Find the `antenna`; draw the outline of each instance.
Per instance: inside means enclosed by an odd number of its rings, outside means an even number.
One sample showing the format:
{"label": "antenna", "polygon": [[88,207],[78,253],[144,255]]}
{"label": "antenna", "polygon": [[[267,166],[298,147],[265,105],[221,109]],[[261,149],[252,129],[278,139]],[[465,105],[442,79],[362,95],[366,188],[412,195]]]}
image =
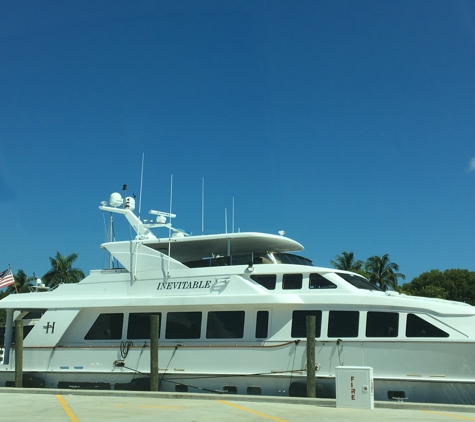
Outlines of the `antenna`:
{"label": "antenna", "polygon": [[225,231],[226,235],[228,231],[227,214],[227,208],[225,208]]}
{"label": "antenna", "polygon": [[138,217],[140,220],[141,210],[141,205],[142,193],[143,179],[144,161],[144,154],[143,152],[142,157],[141,176],[140,185],[139,202]]}
{"label": "antenna", "polygon": [[[169,233],[168,252],[168,259],[167,278],[171,277],[170,276],[170,272],[169,270],[170,266],[171,254],[171,235],[172,231],[171,224],[170,222],[169,229]],[[173,215],[172,212],[173,182],[173,175],[171,175],[170,182],[170,216]]]}
{"label": "antenna", "polygon": [[[113,231],[113,215],[111,211],[109,218],[108,238],[108,242],[112,242],[114,238]],[[111,252],[109,252],[109,269],[112,269],[113,267],[113,256]]]}
{"label": "antenna", "polygon": [[234,221],[235,211],[234,213],[235,209],[234,204],[235,204],[234,197],[233,195],[232,202],[232,233],[234,233]]}
{"label": "antenna", "polygon": [[202,236],[204,233],[204,185],[204,176],[202,179]]}

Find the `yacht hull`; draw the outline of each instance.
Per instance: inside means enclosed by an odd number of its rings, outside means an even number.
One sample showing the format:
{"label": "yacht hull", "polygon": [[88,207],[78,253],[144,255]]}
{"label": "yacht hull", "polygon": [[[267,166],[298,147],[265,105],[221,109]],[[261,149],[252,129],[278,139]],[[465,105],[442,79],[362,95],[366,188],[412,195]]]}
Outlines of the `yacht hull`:
{"label": "yacht hull", "polygon": [[[207,373],[190,375],[186,374],[168,374],[159,373],[160,384],[159,391],[169,392],[256,395],[306,397],[306,375],[253,375],[213,374]],[[382,379],[374,378],[374,401],[395,401],[468,405],[475,405],[475,382],[451,382],[445,381]],[[148,374],[89,372],[80,373],[76,372],[29,372],[23,374],[23,388],[46,388],[102,390],[150,391],[150,384]],[[317,398],[336,399],[335,377],[316,377]],[[11,371],[5,371],[0,374],[0,386],[14,387],[15,374]]]}

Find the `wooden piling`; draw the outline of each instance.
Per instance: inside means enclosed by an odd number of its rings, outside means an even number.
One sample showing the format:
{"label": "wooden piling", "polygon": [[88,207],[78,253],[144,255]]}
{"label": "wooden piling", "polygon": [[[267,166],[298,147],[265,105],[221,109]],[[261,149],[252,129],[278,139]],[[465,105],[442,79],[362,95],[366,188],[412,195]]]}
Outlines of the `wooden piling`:
{"label": "wooden piling", "polygon": [[316,397],[316,390],[315,367],[315,341],[316,319],[315,315],[311,315],[306,317],[306,324],[307,346],[307,397],[314,398]]}
{"label": "wooden piling", "polygon": [[159,315],[151,315],[150,318],[150,391],[159,391],[158,365],[158,354],[159,332]]}
{"label": "wooden piling", "polygon": [[15,387],[20,388],[22,387],[23,369],[23,320],[16,320],[15,323]]}

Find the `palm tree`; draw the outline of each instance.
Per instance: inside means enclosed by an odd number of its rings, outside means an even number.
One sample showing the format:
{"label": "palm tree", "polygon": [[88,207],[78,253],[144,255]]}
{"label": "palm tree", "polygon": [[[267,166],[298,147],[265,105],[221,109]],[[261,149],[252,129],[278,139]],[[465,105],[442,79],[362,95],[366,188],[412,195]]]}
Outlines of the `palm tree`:
{"label": "palm tree", "polygon": [[364,263],[360,260],[354,260],[354,252],[347,252],[343,251],[341,255],[337,255],[336,260],[330,263],[337,269],[356,272],[361,271]]}
{"label": "palm tree", "polygon": [[18,293],[28,293],[29,291],[29,287],[31,283],[37,277],[28,277],[22,269],[19,269],[15,275],[14,274],[15,285],[11,285],[6,289],[6,293],[9,294],[18,291]]}
{"label": "palm tree", "polygon": [[398,278],[405,279],[405,275],[397,272],[399,270],[399,266],[395,263],[390,262],[389,255],[387,254],[380,256],[372,256],[365,262],[365,270],[369,277],[369,281],[373,284],[377,285],[382,289],[387,291],[390,287],[393,291],[398,289]]}
{"label": "palm tree", "polygon": [[51,269],[43,276],[43,280],[48,287],[54,287],[63,283],[76,283],[85,277],[83,271],[77,268],[72,267],[73,262],[77,259],[78,255],[77,253],[73,253],[67,256],[64,256],[57,252],[55,258],[50,257]]}

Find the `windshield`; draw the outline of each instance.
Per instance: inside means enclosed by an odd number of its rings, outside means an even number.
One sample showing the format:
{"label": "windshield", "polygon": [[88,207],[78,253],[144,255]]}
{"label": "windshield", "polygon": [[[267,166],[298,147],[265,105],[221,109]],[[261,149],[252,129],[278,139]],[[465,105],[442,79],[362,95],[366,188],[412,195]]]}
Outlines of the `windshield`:
{"label": "windshield", "polygon": [[382,291],[382,289],[370,283],[368,280],[361,276],[355,274],[341,273],[336,273],[343,279],[348,282],[355,287],[359,289],[371,290],[375,290]]}
{"label": "windshield", "polygon": [[288,264],[312,266],[312,261],[304,257],[287,253],[280,253],[259,252],[255,253],[241,254],[229,256],[207,257],[197,261],[187,262],[184,264],[191,268],[196,267],[218,266],[237,265],[262,264]]}
{"label": "windshield", "polygon": [[302,265],[313,266],[313,264],[311,260],[307,258],[300,256],[292,254],[286,253],[276,253],[272,254],[277,262],[275,263],[288,264],[293,264]]}

